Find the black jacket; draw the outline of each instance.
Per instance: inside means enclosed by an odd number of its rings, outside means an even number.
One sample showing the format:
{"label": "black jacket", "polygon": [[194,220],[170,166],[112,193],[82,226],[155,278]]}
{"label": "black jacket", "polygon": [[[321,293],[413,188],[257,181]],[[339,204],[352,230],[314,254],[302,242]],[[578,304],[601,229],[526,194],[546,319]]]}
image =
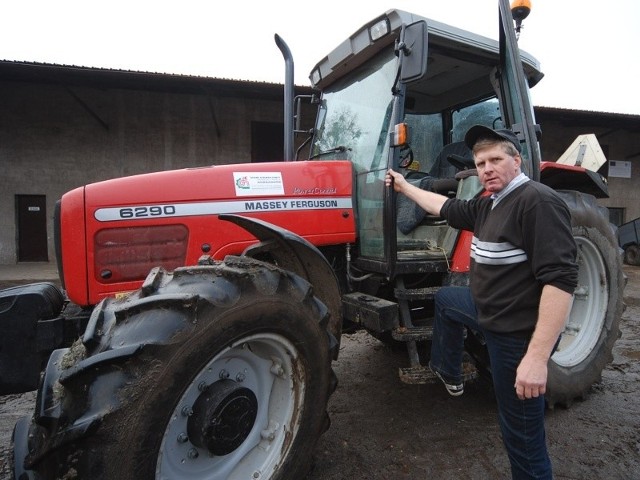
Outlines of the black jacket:
{"label": "black jacket", "polygon": [[480,197],[469,201],[450,199],[443,206],[441,214],[453,227],[473,231],[471,270],[471,289],[479,314],[478,320],[481,326],[491,331],[528,333],[534,330],[537,320],[540,297],[543,286],[548,284],[572,294],[577,284],[576,245],[572,234],[570,213],[565,203],[549,187],[534,181],[527,181],[507,194],[492,208],[493,200],[489,197]]}

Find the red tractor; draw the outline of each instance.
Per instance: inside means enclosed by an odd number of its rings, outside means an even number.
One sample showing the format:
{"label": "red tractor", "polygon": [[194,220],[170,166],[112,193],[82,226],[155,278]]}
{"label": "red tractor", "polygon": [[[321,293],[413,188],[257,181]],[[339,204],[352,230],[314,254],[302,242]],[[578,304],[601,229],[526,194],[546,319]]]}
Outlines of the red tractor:
{"label": "red tractor", "polygon": [[[63,195],[55,213],[58,266],[65,295],[51,284],[35,284],[0,292],[2,309],[1,393],[39,389],[33,417],[19,420],[14,431],[14,471],[16,479],[297,479],[305,477],[318,437],[329,427],[326,404],[337,383],[332,368],[343,328],[363,328],[385,342],[406,345],[408,365],[399,372],[403,382],[416,383],[431,381],[424,367],[428,355],[433,294],[442,285],[467,283],[470,232],[453,230],[441,219],[428,216],[384,185],[384,173],[393,166],[424,187],[463,199],[483,194],[461,140],[473,123],[512,129],[521,141],[526,175],[557,188],[571,209],[574,235],[579,247],[579,285],[559,349],[549,363],[548,405],[568,404],[598,381],[619,333],[624,281],[615,234],[595,198],[608,195],[603,177],[584,168],[541,162],[538,140],[541,130],[535,122],[527,90],[543,78],[536,60],[518,49],[512,13],[506,0],[500,0],[500,41],[495,41],[399,10],[391,10],[367,23],[318,63],[310,75],[318,115],[309,143],[309,160],[297,161],[293,152],[294,116],[292,60],[285,42],[275,37],[288,65],[285,89],[285,162],[215,166],[134,176],[87,185]],[[469,359],[480,373],[490,368],[481,335],[469,331],[466,342]],[[520,7],[516,12],[516,29],[522,19]]]}

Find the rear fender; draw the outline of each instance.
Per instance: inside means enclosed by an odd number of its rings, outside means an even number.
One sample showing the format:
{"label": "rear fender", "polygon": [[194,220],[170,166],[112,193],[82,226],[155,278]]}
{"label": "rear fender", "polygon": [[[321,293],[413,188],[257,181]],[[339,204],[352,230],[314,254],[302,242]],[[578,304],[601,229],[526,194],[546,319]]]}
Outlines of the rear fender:
{"label": "rear fender", "polygon": [[560,164],[555,162],[542,162],[541,167],[540,182],[556,190],[572,190],[593,195],[596,198],[609,198],[607,183],[603,176],[596,172],[577,166]]}
{"label": "rear fender", "polygon": [[260,255],[268,255],[275,264],[302,277],[313,286],[314,293],[325,305],[329,309],[331,316],[329,323],[329,329],[336,338],[340,338],[342,320],[341,295],[337,277],[330,264],[318,248],[303,238],[290,231],[261,220],[235,215],[219,215],[219,219],[231,222],[246,230],[260,240],[260,243],[248,247],[243,254],[247,256],[262,259]]}

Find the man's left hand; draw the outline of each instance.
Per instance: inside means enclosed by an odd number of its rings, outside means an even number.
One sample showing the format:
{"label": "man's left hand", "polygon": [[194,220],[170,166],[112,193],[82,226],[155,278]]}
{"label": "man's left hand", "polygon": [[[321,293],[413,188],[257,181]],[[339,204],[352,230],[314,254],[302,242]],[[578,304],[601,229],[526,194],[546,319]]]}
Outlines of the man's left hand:
{"label": "man's left hand", "polygon": [[520,400],[534,398],[545,394],[546,390],[547,376],[547,360],[535,358],[531,355],[525,355],[517,369],[515,385],[516,393]]}

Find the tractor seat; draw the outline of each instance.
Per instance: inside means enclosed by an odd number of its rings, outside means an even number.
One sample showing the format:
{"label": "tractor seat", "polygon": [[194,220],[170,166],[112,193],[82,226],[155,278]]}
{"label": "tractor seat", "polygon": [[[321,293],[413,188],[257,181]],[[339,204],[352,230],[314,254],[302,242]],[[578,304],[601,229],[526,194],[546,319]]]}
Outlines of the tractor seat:
{"label": "tractor seat", "polygon": [[[410,172],[406,175],[406,179],[420,188],[444,194],[457,191],[457,172],[470,171],[475,167],[472,153],[464,142],[454,142],[443,147],[428,173],[420,172]],[[441,218],[428,215],[423,209],[403,195],[398,195],[398,209],[397,222],[399,230],[405,235],[409,233],[419,225],[425,222],[429,224],[439,224],[444,222]]]}
{"label": "tractor seat", "polygon": [[435,162],[429,172],[430,176],[438,178],[454,178],[457,171],[475,167],[473,159],[473,155],[471,151],[464,142],[454,142],[444,146],[436,158]]}

